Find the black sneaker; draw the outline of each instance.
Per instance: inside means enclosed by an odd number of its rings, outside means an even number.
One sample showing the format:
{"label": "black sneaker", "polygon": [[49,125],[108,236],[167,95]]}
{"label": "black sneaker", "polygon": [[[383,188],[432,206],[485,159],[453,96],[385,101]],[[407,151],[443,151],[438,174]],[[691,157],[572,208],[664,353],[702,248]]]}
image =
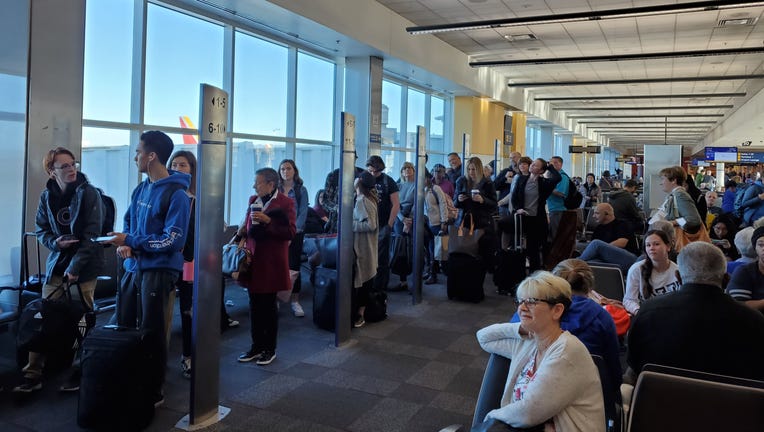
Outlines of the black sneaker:
{"label": "black sneaker", "polygon": [[266,365],[270,364],[274,359],[275,361],[276,356],[275,352],[271,351],[263,351],[260,355],[260,357],[255,361],[259,365]]}
{"label": "black sneaker", "polygon": [[62,392],[75,392],[79,390],[80,384],[81,374],[79,370],[77,370],[72,372],[63,385],[60,386],[59,390]]}
{"label": "black sneaker", "polygon": [[263,354],[263,352],[259,352],[254,350],[255,349],[251,349],[245,353],[241,354],[238,358],[239,363],[240,362],[250,362],[254,360],[260,360]]}
{"label": "black sneaker", "polygon": [[39,378],[25,378],[24,383],[20,385],[13,388],[13,393],[26,393],[28,394],[33,392],[38,391],[42,388],[42,380]]}

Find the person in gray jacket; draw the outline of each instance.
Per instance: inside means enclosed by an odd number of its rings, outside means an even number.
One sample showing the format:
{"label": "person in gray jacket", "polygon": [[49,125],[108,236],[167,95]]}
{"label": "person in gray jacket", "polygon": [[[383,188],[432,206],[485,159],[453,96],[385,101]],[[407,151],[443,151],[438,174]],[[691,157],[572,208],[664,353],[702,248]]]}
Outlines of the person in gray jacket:
{"label": "person in gray jacket", "polygon": [[[38,241],[50,250],[46,263],[45,282],[42,292],[43,297],[57,298],[63,295],[63,290],[57,289],[66,281],[79,283],[83,298],[88,307],[92,308],[97,278],[103,265],[103,246],[91,240],[101,235],[103,216],[102,200],[98,190],[88,182],[87,177],[79,171],[73,152],[60,146],[49,151],[43,160],[44,169],[50,178],[40,198],[36,215],[36,233]],[[30,393],[42,389],[42,374],[45,363],[45,356],[41,353],[30,352],[27,365],[23,368],[24,382],[12,390],[18,393]],[[65,391],[76,391],[79,387],[79,367],[74,367],[70,376],[60,390]],[[72,289],[72,295],[79,298],[79,291]]]}
{"label": "person in gray jacket", "polygon": [[369,295],[377,272],[378,260],[377,254],[378,250],[378,235],[379,227],[377,215],[377,209],[378,197],[376,192],[374,175],[364,171],[355,181],[356,196],[353,214],[354,249],[355,257],[353,272],[353,294],[352,299],[354,315],[353,319],[354,327],[362,327],[365,323],[364,314]]}
{"label": "person in gray jacket", "polygon": [[670,221],[675,227],[678,226],[687,233],[694,234],[698,232],[701,228],[705,229],[701,217],[693,200],[683,186],[687,176],[683,168],[678,166],[667,167],[658,172],[661,177],[660,185],[664,192],[669,194],[659,210],[667,221]]}

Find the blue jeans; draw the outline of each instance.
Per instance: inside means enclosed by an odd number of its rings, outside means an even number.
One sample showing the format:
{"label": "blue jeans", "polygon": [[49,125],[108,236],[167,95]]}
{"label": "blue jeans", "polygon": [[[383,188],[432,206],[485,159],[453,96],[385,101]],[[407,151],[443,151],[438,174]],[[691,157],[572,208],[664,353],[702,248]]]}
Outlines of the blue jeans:
{"label": "blue jeans", "polygon": [[629,268],[635,263],[638,257],[626,250],[612,245],[603,241],[595,239],[586,247],[579,258],[585,261],[598,261],[606,263],[614,264],[619,266],[624,276],[628,273]]}

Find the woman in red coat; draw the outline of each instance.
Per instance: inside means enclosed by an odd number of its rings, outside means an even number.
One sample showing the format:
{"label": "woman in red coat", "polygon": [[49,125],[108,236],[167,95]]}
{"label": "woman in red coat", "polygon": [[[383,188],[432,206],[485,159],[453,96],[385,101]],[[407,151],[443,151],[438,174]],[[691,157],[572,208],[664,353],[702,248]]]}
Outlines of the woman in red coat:
{"label": "woman in red coat", "polygon": [[289,273],[288,247],[296,231],[296,215],[293,200],[277,191],[279,176],[273,168],[264,168],[256,171],[254,188],[257,195],[250,197],[246,222],[237,235],[247,237],[247,246],[253,253],[250,271],[240,282],[249,291],[252,347],[249,351],[239,356],[238,361],[243,362],[255,361],[260,365],[270,364],[275,358],[278,325],[277,304],[277,292],[291,289]]}

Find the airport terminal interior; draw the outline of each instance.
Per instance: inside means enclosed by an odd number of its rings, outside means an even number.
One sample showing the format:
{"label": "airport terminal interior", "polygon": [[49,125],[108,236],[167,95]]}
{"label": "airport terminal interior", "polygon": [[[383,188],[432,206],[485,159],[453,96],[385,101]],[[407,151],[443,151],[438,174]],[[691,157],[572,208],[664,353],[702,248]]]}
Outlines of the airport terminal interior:
{"label": "airport terminal interior", "polygon": [[[239,225],[248,213],[256,170],[293,160],[308,192],[309,206],[318,205],[320,191],[330,186],[327,174],[340,167],[344,148],[355,152],[355,166],[368,169],[370,156],[380,156],[386,174],[397,182],[409,162],[430,172],[453,167],[451,152],[465,162],[475,156],[493,181],[512,163],[513,152],[532,159],[561,157],[566,175],[582,184],[591,172],[597,182],[606,177],[613,190],[636,180],[635,199],[646,220],[665,202],[661,169],[677,165],[696,175],[698,189],[723,196],[732,171],[744,182],[761,182],[764,160],[764,42],[764,1],[612,0],[66,0],[15,0],[4,3],[0,26],[0,124],[4,153],[0,196],[7,210],[0,212],[0,286],[17,289],[30,273],[43,273],[48,250],[32,237],[41,193],[51,177],[41,162],[51,148],[65,147],[75,155],[77,169],[116,203],[115,232],[121,232],[133,189],[144,179],[134,160],[143,131],[160,129],[172,139],[175,151],[186,150],[218,168],[219,178],[198,180],[201,188],[215,188],[223,203],[218,215],[227,226]],[[304,317],[296,317],[288,301],[279,303],[277,358],[268,366],[236,361],[250,346],[250,313],[246,289],[227,280],[224,309],[237,324],[220,333],[219,403],[231,413],[204,430],[251,431],[436,431],[453,424],[471,425],[489,355],[479,346],[475,332],[491,324],[509,321],[517,306],[487,275],[482,286],[486,298],[480,303],[454,301],[447,293],[447,273],[434,271],[438,281],[422,285],[423,269],[415,266],[407,289],[388,292],[387,319],[337,334],[317,328],[313,321],[314,286],[308,252],[300,266]],[[17,355],[18,290],[0,290],[0,328],[0,431],[77,431],[77,394],[58,392],[66,372],[44,374],[43,390],[17,395],[26,357]],[[191,408],[190,381],[181,373],[181,314],[175,302],[163,403],[147,430],[171,432]],[[113,248],[105,248],[107,267],[96,288],[97,324],[110,322],[120,273]],[[204,83],[226,92],[221,115],[213,125],[199,88]],[[576,229],[578,254],[585,246],[591,215],[579,211]],[[212,136],[223,137],[224,161],[203,156]],[[340,207],[352,212],[351,193]],[[625,365],[626,347],[621,345],[620,360]]]}

